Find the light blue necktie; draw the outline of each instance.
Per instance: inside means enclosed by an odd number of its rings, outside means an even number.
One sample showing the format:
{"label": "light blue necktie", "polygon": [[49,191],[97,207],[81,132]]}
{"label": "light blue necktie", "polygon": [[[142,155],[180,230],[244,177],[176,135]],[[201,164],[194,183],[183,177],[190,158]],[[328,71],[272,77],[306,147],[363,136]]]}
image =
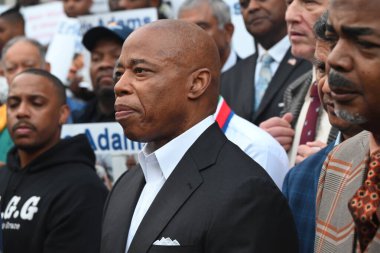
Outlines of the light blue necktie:
{"label": "light blue necktie", "polygon": [[269,83],[271,80],[272,76],[272,72],[270,67],[271,63],[275,60],[267,53],[263,54],[261,60],[262,65],[259,74],[258,80],[255,86],[255,101],[254,110],[256,111],[258,108],[264,95]]}

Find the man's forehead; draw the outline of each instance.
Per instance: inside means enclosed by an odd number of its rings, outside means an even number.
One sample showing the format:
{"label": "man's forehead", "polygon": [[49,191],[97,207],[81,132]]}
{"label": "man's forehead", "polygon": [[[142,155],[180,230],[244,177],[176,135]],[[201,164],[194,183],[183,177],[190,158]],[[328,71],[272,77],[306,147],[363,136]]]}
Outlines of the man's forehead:
{"label": "man's forehead", "polygon": [[27,92],[40,91],[53,88],[54,87],[52,83],[46,78],[42,76],[32,74],[28,73],[21,73],[14,78],[9,88],[9,91],[23,91]]}
{"label": "man's forehead", "polygon": [[380,11],[380,1],[375,0],[330,0],[330,4],[328,9],[329,11],[329,20],[337,21],[342,19],[346,17],[353,22],[377,22],[380,20],[380,16],[378,14]]}

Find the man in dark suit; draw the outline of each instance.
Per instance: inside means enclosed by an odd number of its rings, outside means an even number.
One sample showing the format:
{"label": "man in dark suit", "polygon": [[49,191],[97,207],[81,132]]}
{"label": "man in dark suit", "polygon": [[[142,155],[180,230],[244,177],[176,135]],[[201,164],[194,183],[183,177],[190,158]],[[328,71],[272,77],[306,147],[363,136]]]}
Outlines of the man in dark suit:
{"label": "man in dark suit", "polygon": [[[283,108],[283,94],[287,86],[307,71],[311,69],[311,64],[304,60],[295,58],[291,53],[289,40],[287,36],[287,29],[285,19],[286,3],[282,0],[269,0],[265,1],[249,0],[240,0],[241,11],[248,32],[254,37],[256,44],[256,52],[247,58],[239,62],[232,68],[222,75],[221,88],[221,93],[233,110],[240,116],[258,125],[263,121],[274,116],[279,116]],[[260,78],[266,55],[271,56],[270,67],[271,75],[262,89]]]}
{"label": "man in dark suit", "polygon": [[220,64],[218,50],[212,38],[204,31],[196,25],[176,20],[163,20],[146,25],[132,33],[125,42],[115,70],[116,119],[122,126],[127,137],[147,143],[139,155],[139,166],[123,175],[115,185],[106,204],[102,232],[101,253],[187,252],[219,252],[297,252],[297,242],[294,224],[288,207],[282,195],[264,170],[235,145],[228,141],[212,117],[218,101]]}
{"label": "man in dark suit", "polygon": [[[336,129],[331,129],[326,112],[319,106],[320,113],[316,115],[307,117],[311,102],[313,82],[315,75],[310,71],[299,78],[288,86],[284,93],[284,107],[281,113],[281,117],[273,117],[263,122],[260,126],[274,137],[288,152],[291,167],[301,161],[309,155],[314,153],[319,150],[336,137]],[[316,42],[315,35],[312,29],[318,19],[327,8],[328,0],[315,1],[313,4],[305,4],[304,0],[287,1],[286,21],[288,25],[288,33],[292,46],[292,54],[313,63]],[[315,134],[311,134],[307,139],[301,137],[305,131],[308,120],[305,118],[315,118],[315,124],[308,124],[312,128]]]}

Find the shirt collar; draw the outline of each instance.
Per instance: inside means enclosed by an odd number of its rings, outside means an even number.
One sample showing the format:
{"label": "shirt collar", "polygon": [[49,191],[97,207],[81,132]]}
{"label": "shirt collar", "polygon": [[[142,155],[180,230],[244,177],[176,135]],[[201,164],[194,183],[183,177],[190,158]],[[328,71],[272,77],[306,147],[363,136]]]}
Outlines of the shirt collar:
{"label": "shirt collar", "polygon": [[286,36],[276,44],[269,49],[270,50],[265,50],[259,43],[258,46],[258,59],[261,63],[262,57],[266,52],[273,58],[275,62],[279,64],[282,60],[287,52],[290,46],[290,42],[288,38],[288,36]]}
{"label": "shirt collar", "polygon": [[[147,182],[150,176],[147,169],[151,166],[157,166],[162,173],[166,181],[170,175],[188,150],[204,131],[211,125],[215,122],[213,116],[209,116],[169,142],[157,150],[152,152],[149,148],[149,143],[145,144],[144,148],[140,152],[138,156],[140,164],[146,180]],[[157,173],[153,173],[154,175]]]}

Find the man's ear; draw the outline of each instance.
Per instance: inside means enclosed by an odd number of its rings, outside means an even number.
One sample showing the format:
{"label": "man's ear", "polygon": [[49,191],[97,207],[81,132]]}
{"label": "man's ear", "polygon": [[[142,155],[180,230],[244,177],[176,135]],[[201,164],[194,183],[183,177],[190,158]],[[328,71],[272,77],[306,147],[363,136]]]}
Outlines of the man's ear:
{"label": "man's ear", "polygon": [[229,43],[231,43],[232,38],[234,31],[234,25],[232,23],[228,23],[224,25],[224,28],[227,38],[226,38]]}
{"label": "man's ear", "polygon": [[188,92],[188,97],[191,99],[196,99],[202,95],[207,89],[209,86],[211,82],[211,74],[210,70],[206,68],[202,68],[197,70],[192,73],[190,86]]}
{"label": "man's ear", "polygon": [[67,104],[60,106],[60,110],[59,125],[61,126],[66,123],[68,118],[69,118],[70,112],[69,106]]}

